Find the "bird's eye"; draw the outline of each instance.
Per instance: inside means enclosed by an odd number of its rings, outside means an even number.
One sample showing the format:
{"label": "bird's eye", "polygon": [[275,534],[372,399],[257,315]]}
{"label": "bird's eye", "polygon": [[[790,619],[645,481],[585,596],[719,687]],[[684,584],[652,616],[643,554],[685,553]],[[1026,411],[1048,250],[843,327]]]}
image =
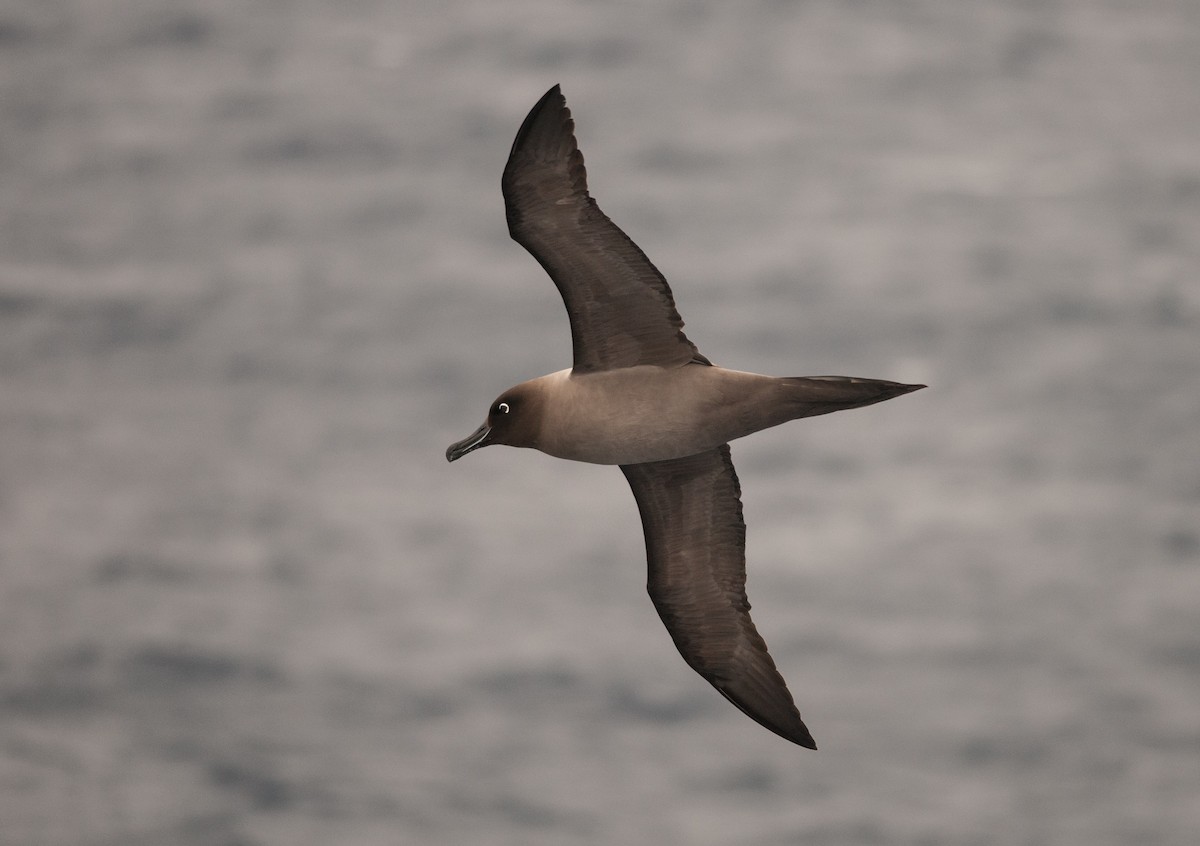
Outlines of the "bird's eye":
{"label": "bird's eye", "polygon": [[510,410],[509,404],[505,402],[501,402],[496,406],[496,411],[501,414],[508,414]]}

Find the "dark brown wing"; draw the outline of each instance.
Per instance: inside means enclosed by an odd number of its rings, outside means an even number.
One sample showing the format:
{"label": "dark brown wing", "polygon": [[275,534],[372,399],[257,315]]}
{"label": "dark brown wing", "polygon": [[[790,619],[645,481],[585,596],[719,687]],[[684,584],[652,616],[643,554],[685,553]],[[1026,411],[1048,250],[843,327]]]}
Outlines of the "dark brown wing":
{"label": "dark brown wing", "polygon": [[510,235],[536,258],[557,285],[567,310],[572,331],[574,371],[591,372],[641,365],[680,366],[695,360],[708,364],[682,332],[683,322],[676,310],[668,284],[644,254],[598,207],[588,193],[583,159],[573,135],[574,123],[557,84],[533,107],[516,136],[502,179]]}
{"label": "dark brown wing", "polygon": [[686,662],[748,716],[778,735],[807,748],[817,748],[751,619],[745,588],[745,532],[738,481],[727,444],[690,457],[657,462],[622,466],[639,507],[645,533],[649,571],[648,591],[662,620]]}

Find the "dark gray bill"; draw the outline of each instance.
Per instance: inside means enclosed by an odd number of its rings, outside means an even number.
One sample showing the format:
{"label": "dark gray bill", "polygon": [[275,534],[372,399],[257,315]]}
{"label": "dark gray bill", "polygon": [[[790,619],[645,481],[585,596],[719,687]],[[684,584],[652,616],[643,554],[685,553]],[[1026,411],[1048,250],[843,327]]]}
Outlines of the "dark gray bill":
{"label": "dark gray bill", "polygon": [[446,451],[446,459],[451,462],[480,447],[487,445],[491,430],[486,422],[466,438],[449,446]]}

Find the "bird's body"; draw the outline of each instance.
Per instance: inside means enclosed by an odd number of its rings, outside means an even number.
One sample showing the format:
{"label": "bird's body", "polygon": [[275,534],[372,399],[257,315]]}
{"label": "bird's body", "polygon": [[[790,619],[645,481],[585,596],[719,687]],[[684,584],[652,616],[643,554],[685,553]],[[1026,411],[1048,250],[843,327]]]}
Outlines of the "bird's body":
{"label": "bird's body", "polygon": [[450,461],[491,443],[527,447],[564,459],[621,466],[637,502],[645,533],[650,597],[685,661],[741,710],[768,729],[802,746],[817,748],[750,617],[745,588],[745,524],[728,442],[790,420],[873,404],[925,386],[841,376],[773,377],[714,366],[686,337],[668,284],[639,248],[602,213],[588,192],[583,158],[575,142],[572,119],[557,85],[532,109],[516,136],[502,180],[510,232],[542,265],[560,291],[571,323],[574,367],[518,384],[496,398],[482,427],[446,450]]}
{"label": "bird's body", "polygon": [[[852,380],[839,377],[773,377],[696,363],[670,368],[647,365],[581,374],[563,370],[523,383],[524,389],[541,395],[540,424],[531,447],[558,458],[598,464],[621,465],[661,461],[695,454],[795,418],[818,415],[887,398],[903,386],[874,380]],[[823,398],[822,389],[831,396]]]}

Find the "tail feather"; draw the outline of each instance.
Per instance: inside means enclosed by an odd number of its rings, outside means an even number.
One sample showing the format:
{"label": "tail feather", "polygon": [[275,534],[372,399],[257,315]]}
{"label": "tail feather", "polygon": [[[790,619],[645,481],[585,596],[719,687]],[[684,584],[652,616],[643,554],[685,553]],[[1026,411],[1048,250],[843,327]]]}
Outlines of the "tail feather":
{"label": "tail feather", "polygon": [[790,407],[795,412],[792,419],[815,416],[870,405],[927,387],[920,384],[906,384],[891,381],[839,376],[817,376],[813,377],[785,377],[780,380]]}

